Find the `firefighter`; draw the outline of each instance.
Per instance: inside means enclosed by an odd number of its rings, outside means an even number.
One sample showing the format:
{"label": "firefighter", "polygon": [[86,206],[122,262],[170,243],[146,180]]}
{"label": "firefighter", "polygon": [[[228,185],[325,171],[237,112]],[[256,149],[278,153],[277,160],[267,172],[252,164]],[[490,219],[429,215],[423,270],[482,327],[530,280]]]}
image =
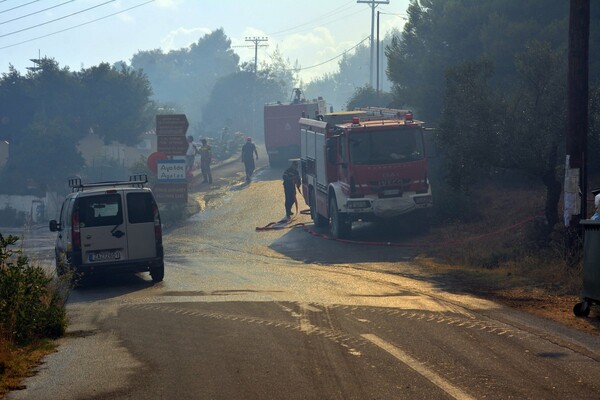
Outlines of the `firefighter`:
{"label": "firefighter", "polygon": [[300,190],[301,181],[300,176],[298,170],[298,160],[292,160],[290,167],[285,170],[283,174],[283,184],[285,196],[285,203],[286,217],[283,219],[289,221],[293,215],[292,211],[292,207],[296,200],[296,189]]}
{"label": "firefighter", "polygon": [[257,150],[255,145],[252,141],[251,137],[247,137],[246,142],[242,147],[241,154],[241,159],[245,166],[246,180],[247,183],[250,183],[252,175],[254,171],[255,167],[254,155],[256,156],[256,160],[258,160],[258,155]]}
{"label": "firefighter", "polygon": [[211,184],[213,183],[210,164],[212,160],[212,153],[211,146],[207,144],[207,139],[202,139],[201,141],[202,145],[199,150],[201,171],[203,175],[203,183],[207,183]]}
{"label": "firefighter", "polygon": [[193,141],[193,136],[189,136],[187,137],[188,147],[185,156],[185,168],[186,176],[189,176],[193,168],[196,152],[197,154],[197,148]]}

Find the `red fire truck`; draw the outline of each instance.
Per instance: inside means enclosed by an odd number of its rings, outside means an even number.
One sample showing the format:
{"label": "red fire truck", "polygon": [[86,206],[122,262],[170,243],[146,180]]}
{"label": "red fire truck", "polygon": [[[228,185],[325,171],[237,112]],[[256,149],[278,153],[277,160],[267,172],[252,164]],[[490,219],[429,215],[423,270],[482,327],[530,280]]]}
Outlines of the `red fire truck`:
{"label": "red fire truck", "polygon": [[321,98],[316,100],[308,101],[304,98],[301,89],[297,88],[293,90],[293,99],[287,103],[277,102],[264,105],[264,135],[265,145],[269,158],[269,162],[271,166],[279,166],[286,165],[289,158],[298,158],[300,155],[300,130],[298,121],[300,117],[315,118],[319,115],[325,113],[325,101]]}
{"label": "red fire truck", "polygon": [[309,205],[312,218],[316,226],[324,226],[329,223],[331,235],[336,238],[350,237],[352,222],[365,221],[399,219],[409,214],[418,217],[417,221],[427,224],[427,215],[432,206],[432,196],[428,176],[428,163],[425,152],[424,135],[424,123],[413,119],[411,111],[380,108],[363,108],[356,111],[322,115],[318,120],[306,118],[300,119],[301,133],[301,158],[302,190],[305,201]]}

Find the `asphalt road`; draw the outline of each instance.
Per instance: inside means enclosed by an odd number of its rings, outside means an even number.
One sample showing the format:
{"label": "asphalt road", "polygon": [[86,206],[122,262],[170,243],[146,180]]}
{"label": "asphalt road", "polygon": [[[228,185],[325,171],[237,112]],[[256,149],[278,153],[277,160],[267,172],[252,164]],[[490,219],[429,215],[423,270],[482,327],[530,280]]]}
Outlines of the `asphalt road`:
{"label": "asphalt road", "polygon": [[[203,211],[165,233],[166,281],[153,285],[147,274],[98,278],[73,291],[68,301],[69,331],[56,352],[48,357],[35,376],[25,381],[26,389],[9,394],[8,399],[475,399],[600,399],[600,344],[597,339],[541,319],[506,309],[485,299],[475,298],[461,290],[460,282],[447,282],[443,276],[429,276],[412,263],[411,248],[340,243],[307,233],[303,228],[257,232],[255,228],[280,219],[284,215],[281,171],[263,167],[250,185],[242,184],[242,163],[234,163],[215,170],[213,187],[199,186],[195,195],[203,205]],[[356,231],[358,239],[409,241],[406,233],[393,233],[367,224]],[[298,219],[312,229],[308,217],[301,214]]]}

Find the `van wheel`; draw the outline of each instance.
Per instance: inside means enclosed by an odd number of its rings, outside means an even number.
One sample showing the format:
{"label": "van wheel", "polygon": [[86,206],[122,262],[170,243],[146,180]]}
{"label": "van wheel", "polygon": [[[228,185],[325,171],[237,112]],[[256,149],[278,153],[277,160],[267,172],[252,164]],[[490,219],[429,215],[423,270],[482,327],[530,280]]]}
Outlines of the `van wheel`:
{"label": "van wheel", "polygon": [[153,282],[156,283],[163,281],[164,277],[164,262],[159,265],[159,266],[151,268],[150,270],[150,274]]}
{"label": "van wheel", "polygon": [[317,212],[316,203],[316,195],[314,190],[311,190],[310,203],[310,205],[311,217],[316,227],[322,227],[327,225],[328,221],[327,219]]}
{"label": "van wheel", "polygon": [[346,217],[344,213],[338,212],[336,198],[332,197],[329,202],[330,220],[330,232],[332,237],[336,239],[340,239],[349,238],[351,231],[351,222],[348,222]]}

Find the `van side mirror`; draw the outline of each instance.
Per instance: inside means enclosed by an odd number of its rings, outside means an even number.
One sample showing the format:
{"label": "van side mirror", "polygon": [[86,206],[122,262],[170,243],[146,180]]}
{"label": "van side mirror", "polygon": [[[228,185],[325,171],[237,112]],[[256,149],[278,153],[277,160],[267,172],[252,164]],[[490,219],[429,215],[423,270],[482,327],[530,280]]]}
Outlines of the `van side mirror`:
{"label": "van side mirror", "polygon": [[328,138],[326,142],[326,152],[327,162],[332,165],[336,163],[336,145],[337,143],[336,139],[332,138]]}
{"label": "van side mirror", "polygon": [[51,232],[55,232],[60,230],[60,226],[56,220],[50,220],[49,223],[49,229]]}

